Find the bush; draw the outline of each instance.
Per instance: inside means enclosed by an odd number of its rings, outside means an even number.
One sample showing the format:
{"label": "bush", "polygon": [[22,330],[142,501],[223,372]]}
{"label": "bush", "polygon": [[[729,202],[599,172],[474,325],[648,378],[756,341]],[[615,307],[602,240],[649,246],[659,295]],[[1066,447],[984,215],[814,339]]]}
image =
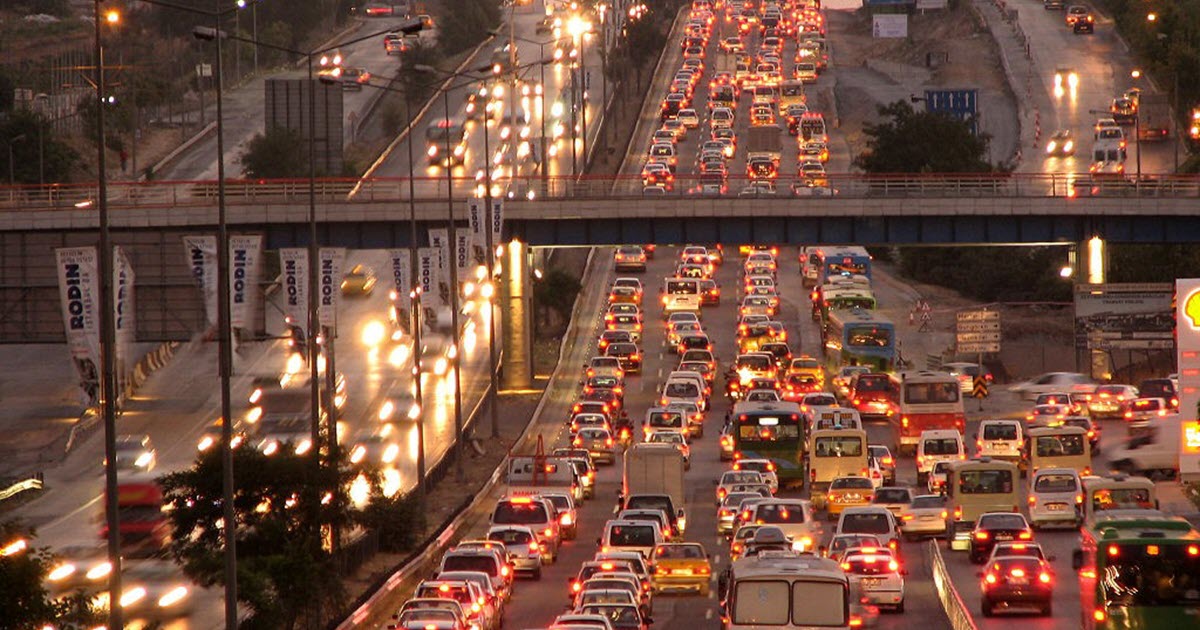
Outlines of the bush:
{"label": "bush", "polygon": [[380,550],[386,552],[404,552],[412,550],[421,541],[421,534],[426,526],[426,514],[423,500],[415,495],[396,495],[392,497],[385,497],[377,488],[373,492],[369,503],[356,518],[357,522],[365,528],[378,532]]}
{"label": "bush", "polygon": [[308,176],[308,146],[298,131],[282,127],[275,127],[254,136],[238,159],[247,178],[278,178],[299,177]]}

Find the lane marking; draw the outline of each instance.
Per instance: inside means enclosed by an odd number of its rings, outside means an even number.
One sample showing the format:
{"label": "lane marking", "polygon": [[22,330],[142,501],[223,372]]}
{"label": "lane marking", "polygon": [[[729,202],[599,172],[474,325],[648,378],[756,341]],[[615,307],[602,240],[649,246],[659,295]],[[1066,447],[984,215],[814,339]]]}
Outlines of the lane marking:
{"label": "lane marking", "polygon": [[[705,611],[705,620],[711,620],[713,616],[713,610],[710,608]],[[714,595],[710,591],[709,599],[715,599]],[[486,268],[485,271],[486,273]]]}

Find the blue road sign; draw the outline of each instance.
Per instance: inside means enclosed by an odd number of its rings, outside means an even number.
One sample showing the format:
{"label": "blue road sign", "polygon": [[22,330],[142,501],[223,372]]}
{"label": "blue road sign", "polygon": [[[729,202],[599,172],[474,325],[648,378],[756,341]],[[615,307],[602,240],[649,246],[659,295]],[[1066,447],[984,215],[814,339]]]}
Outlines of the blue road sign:
{"label": "blue road sign", "polygon": [[972,134],[977,133],[976,125],[974,121],[977,115],[978,89],[960,89],[956,90],[925,90],[925,106],[927,112],[939,112],[948,114],[959,120],[971,120]]}

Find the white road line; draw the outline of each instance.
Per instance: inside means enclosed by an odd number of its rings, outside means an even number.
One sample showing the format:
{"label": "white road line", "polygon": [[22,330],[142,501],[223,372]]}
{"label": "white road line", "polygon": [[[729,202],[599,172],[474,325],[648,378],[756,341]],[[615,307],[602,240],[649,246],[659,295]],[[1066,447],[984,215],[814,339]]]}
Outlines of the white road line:
{"label": "white road line", "polygon": [[[705,616],[706,620],[711,620],[713,616],[713,613],[712,609],[708,609],[707,611],[706,609]],[[715,599],[714,595],[710,592],[709,598],[711,599]]]}

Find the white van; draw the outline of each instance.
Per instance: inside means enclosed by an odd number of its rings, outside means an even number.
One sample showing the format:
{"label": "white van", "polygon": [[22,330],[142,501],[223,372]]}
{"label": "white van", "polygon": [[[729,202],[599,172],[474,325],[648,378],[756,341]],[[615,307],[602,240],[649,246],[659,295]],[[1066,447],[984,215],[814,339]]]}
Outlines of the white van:
{"label": "white van", "polygon": [[622,551],[635,551],[641,554],[644,559],[649,559],[656,545],[665,542],[661,529],[656,523],[648,521],[618,520],[610,520],[605,525],[602,536],[599,541],[601,552]]}
{"label": "white van", "polygon": [[1108,458],[1115,469],[1152,478],[1159,476],[1175,476],[1179,470],[1181,427],[1180,414],[1170,414],[1159,419],[1115,449],[1108,452]]}
{"label": "white van", "polygon": [[976,456],[1007,460],[1015,463],[1021,460],[1025,436],[1022,423],[1018,420],[993,419],[995,420],[982,420],[975,435],[976,439]]}
{"label": "white van", "polygon": [[668,379],[663,387],[659,402],[661,406],[667,406],[673,403],[695,403],[703,410],[705,406],[703,387],[690,378]]}
{"label": "white van", "polygon": [[683,370],[676,370],[670,372],[667,376],[667,381],[678,379],[689,379],[696,383],[705,397],[705,403],[700,405],[700,410],[704,412],[707,408],[707,397],[711,394],[711,389],[703,375],[698,372]]}
{"label": "white van", "polygon": [[918,484],[924,484],[929,473],[936,463],[944,461],[957,461],[966,459],[966,449],[960,433],[953,429],[924,430],[918,439],[916,460],[918,475]]}
{"label": "white van", "polygon": [[1074,468],[1042,468],[1031,473],[1028,497],[1029,522],[1035,529],[1046,523],[1066,524],[1075,527],[1079,526],[1082,522],[1083,487],[1080,475]]}

